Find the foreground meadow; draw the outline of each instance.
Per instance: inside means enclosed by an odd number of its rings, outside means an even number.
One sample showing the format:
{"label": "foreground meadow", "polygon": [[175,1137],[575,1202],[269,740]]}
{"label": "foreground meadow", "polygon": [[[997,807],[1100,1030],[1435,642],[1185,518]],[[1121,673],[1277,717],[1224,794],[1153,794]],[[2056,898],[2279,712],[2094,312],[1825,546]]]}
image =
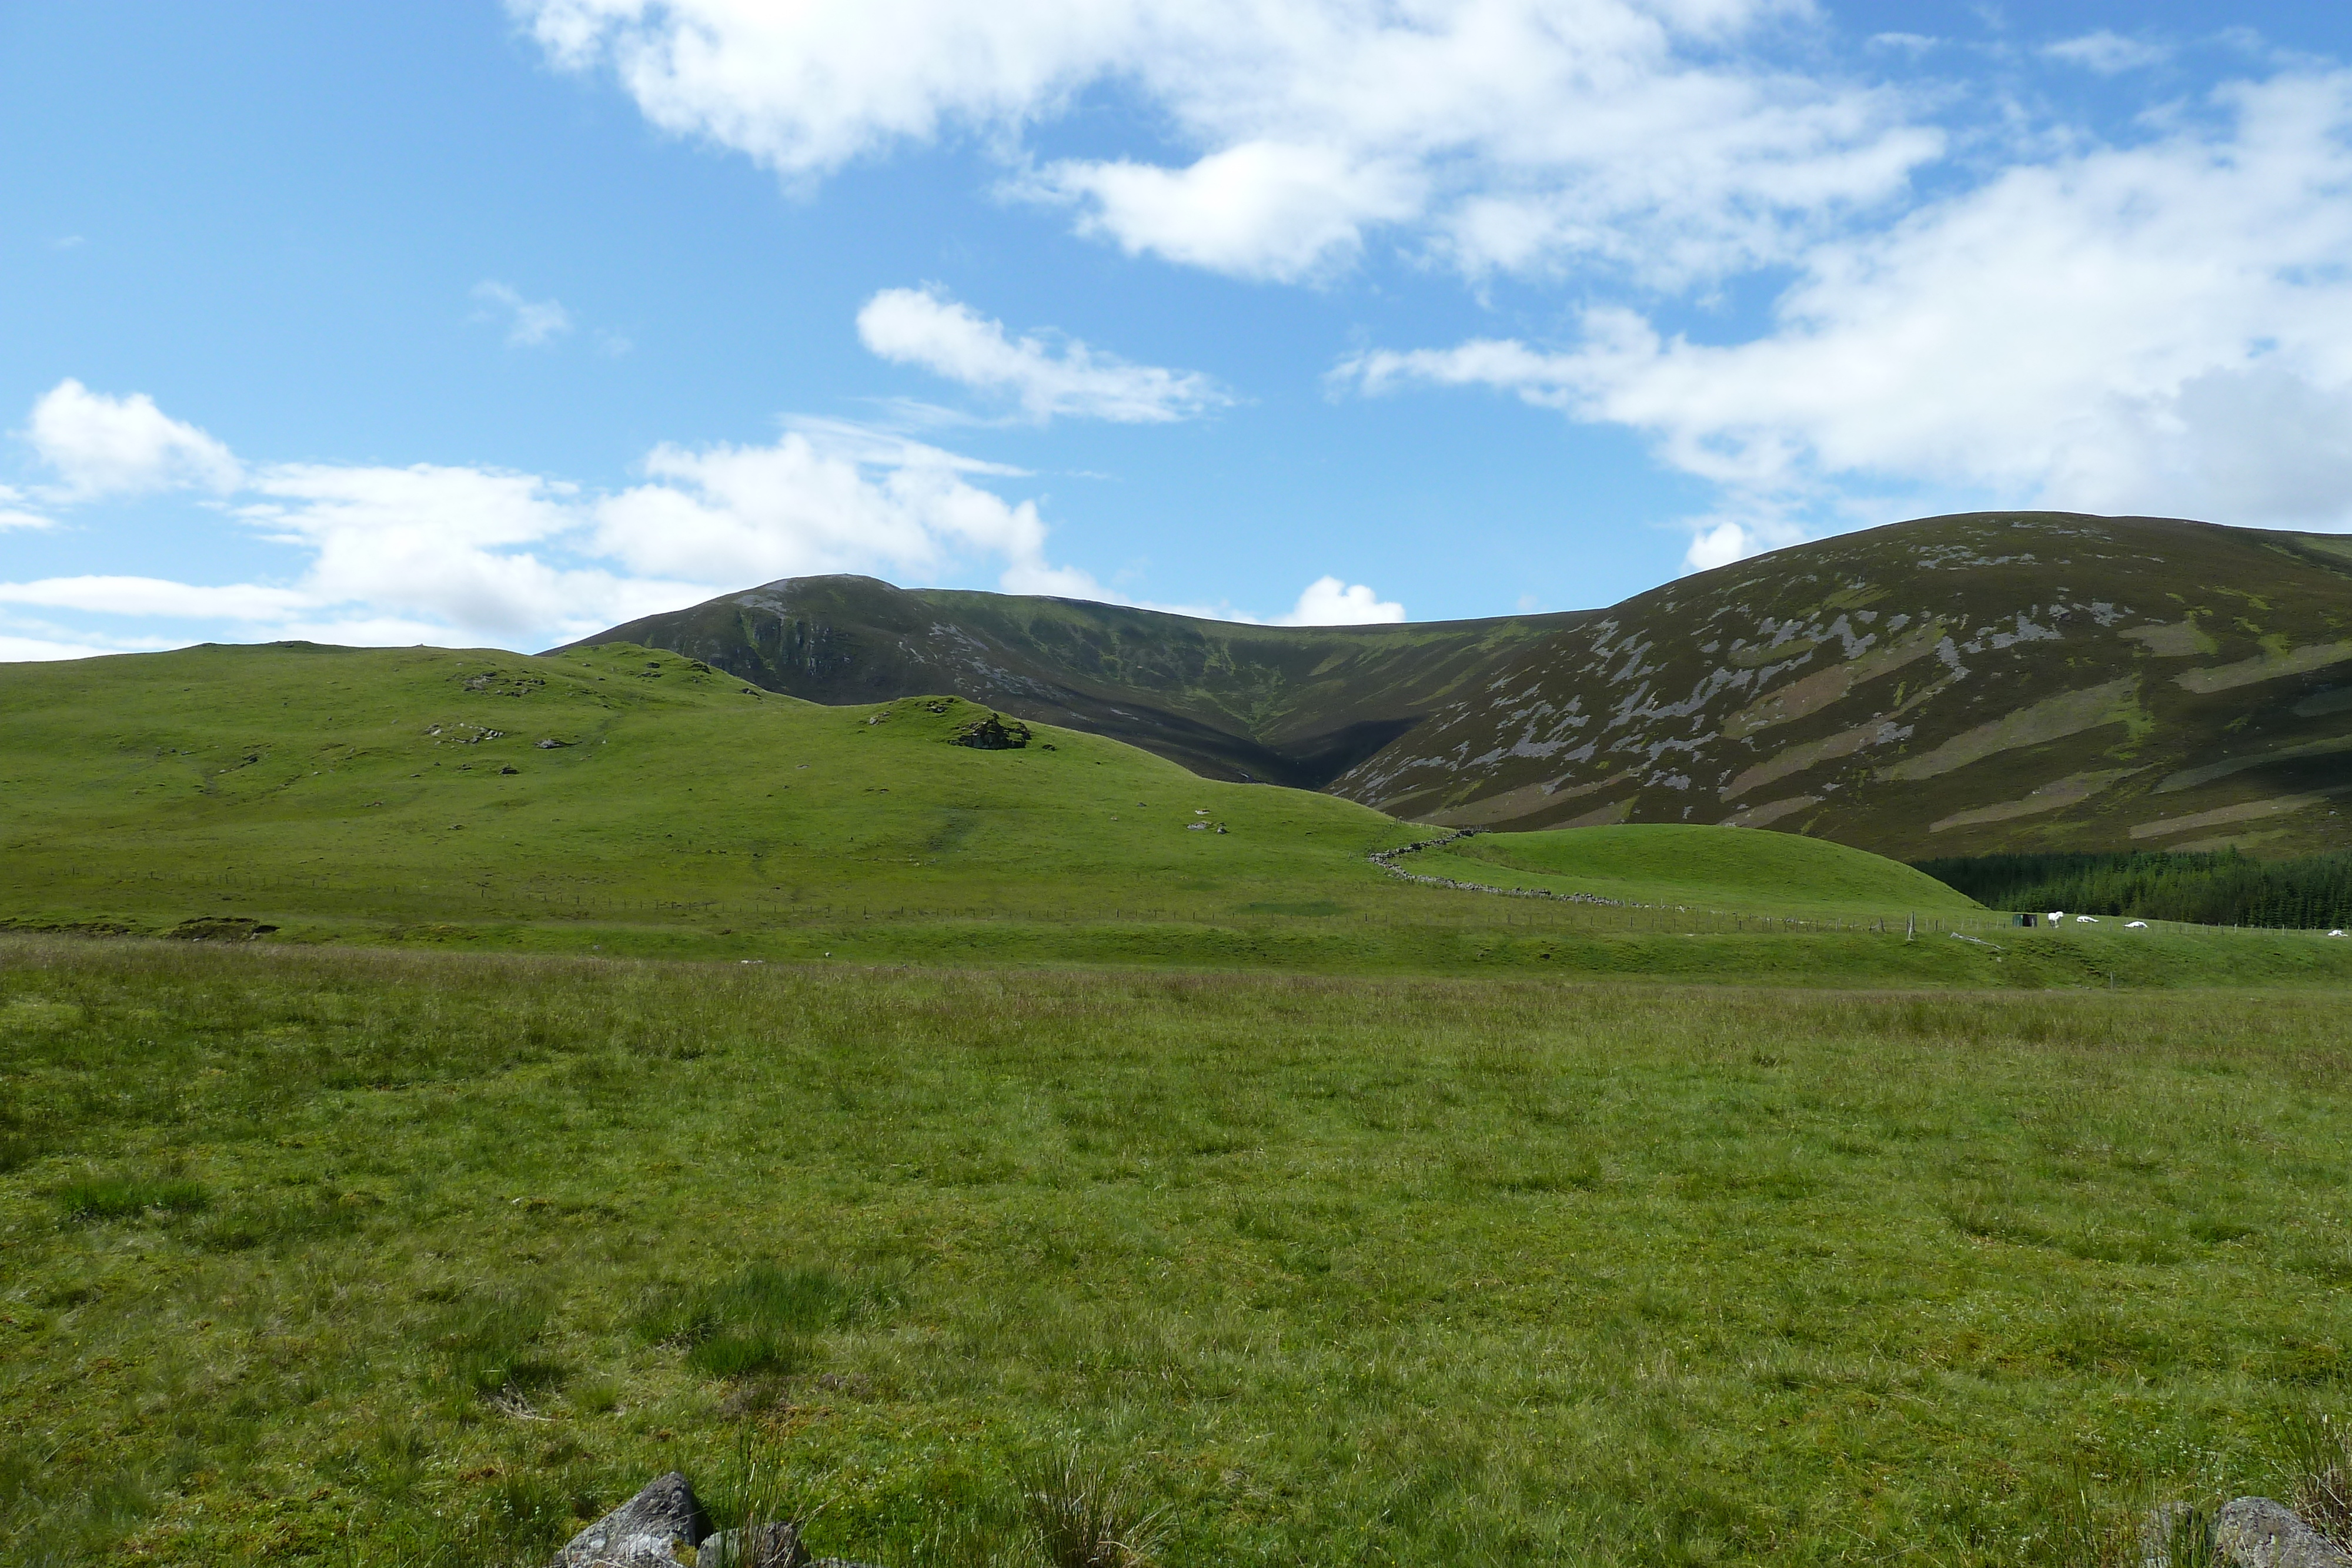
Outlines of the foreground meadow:
{"label": "foreground meadow", "polygon": [[1159,1521],[1160,1563],[2093,1562],[2150,1499],[2287,1489],[2320,1420],[2346,1407],[2348,1005],[2329,993],[1875,994],[1454,980],[792,967],[0,938],[0,1541],[8,1563],[525,1563],[667,1468],[736,1507],[761,1473],[826,1550],[888,1565],[1040,1563],[1022,1498],[1041,1473],[1089,1478]]}

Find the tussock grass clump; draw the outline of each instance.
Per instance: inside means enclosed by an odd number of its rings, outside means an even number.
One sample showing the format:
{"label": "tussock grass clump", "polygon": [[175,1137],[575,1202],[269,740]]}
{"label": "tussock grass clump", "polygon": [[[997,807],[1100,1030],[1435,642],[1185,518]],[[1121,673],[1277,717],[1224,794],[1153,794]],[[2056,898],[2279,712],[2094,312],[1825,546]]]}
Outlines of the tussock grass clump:
{"label": "tussock grass clump", "polygon": [[540,1341],[549,1326],[550,1304],[543,1294],[525,1288],[494,1286],[446,1292],[450,1299],[433,1324],[426,1342],[440,1358],[444,1375],[454,1385],[474,1395],[526,1394],[561,1382],[566,1369],[544,1353]]}
{"label": "tussock grass clump", "polygon": [[1166,1508],[1153,1507],[1116,1482],[1087,1469],[1075,1455],[1032,1478],[1023,1490],[1039,1548],[1050,1568],[1152,1568],[1171,1532]]}
{"label": "tussock grass clump", "polygon": [[753,1264],[722,1280],[692,1286],[669,1285],[653,1291],[638,1311],[634,1328],[646,1341],[684,1345],[688,1367],[707,1376],[729,1380],[760,1375],[786,1375],[804,1370],[814,1360],[813,1336],[887,1305],[890,1293],[874,1281],[852,1279],[826,1269]]}
{"label": "tussock grass clump", "polygon": [[2352,1424],[2332,1415],[2323,1415],[2294,1427],[2296,1478],[2291,1496],[2284,1500],[2321,1534],[2344,1550],[2352,1552]]}

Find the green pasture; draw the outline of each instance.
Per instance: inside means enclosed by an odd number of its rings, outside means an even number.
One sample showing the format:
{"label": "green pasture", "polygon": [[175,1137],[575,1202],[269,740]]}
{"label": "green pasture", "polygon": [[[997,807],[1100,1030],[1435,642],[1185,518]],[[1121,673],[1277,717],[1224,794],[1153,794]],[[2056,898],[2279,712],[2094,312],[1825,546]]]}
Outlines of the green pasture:
{"label": "green pasture", "polygon": [[1476,862],[1475,880],[1499,886],[1580,892],[1625,902],[1764,915],[1908,914],[1971,915],[1984,913],[1977,902],[1907,865],[1843,845],[1793,834],[1672,824],[1625,824],[1614,826],[1478,835],[1420,858],[1415,869],[1448,875],[1458,862]]}
{"label": "green pasture", "polygon": [[620,644],[534,658],[492,651],[362,650],[279,644],[1,667],[0,925],[144,936],[270,927],[266,941],[863,964],[1134,967],[1337,974],[1519,974],[1909,986],[2287,985],[2352,980],[2352,943],[2235,932],[2025,933],[1895,862],[1788,834],[1669,827],[1485,835],[1404,858],[1405,870],[1464,881],[1595,894],[1614,903],[1497,897],[1413,883],[1370,862],[1368,855],[1432,832],[1315,792],[1209,781],[1115,740],[1040,727],[1028,747],[990,752],[949,743],[985,712],[950,696],[836,709],[759,692],[687,658]]}
{"label": "green pasture", "polygon": [[0,1541],[11,1563],[526,1564],[659,1470],[684,1468],[728,1510],[765,1479],[824,1551],[898,1567],[1044,1563],[1024,1499],[1041,1475],[1078,1475],[1160,1520],[1159,1563],[2085,1563],[2120,1560],[2134,1512],[2158,1498],[2292,1492],[2323,1417],[2347,1415],[2352,1032],[2341,992],[1866,992],[1485,978],[754,965],[0,936]]}

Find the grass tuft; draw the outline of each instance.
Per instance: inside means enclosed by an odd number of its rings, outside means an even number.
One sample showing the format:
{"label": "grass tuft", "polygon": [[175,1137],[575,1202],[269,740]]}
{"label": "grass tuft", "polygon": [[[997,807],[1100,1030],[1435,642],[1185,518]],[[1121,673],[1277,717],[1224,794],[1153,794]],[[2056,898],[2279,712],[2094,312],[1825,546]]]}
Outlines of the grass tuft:
{"label": "grass tuft", "polygon": [[849,1322],[884,1301],[887,1294],[822,1268],[754,1264],[726,1279],[695,1287],[669,1286],[656,1291],[641,1307],[635,1324],[641,1338],[686,1346],[688,1366],[708,1377],[724,1380],[759,1375],[788,1375],[804,1369],[814,1358],[810,1340],[820,1332]]}
{"label": "grass tuft", "polygon": [[525,1393],[562,1382],[565,1368],[540,1352],[539,1343],[550,1322],[550,1303],[537,1292],[505,1285],[461,1293],[443,1312],[428,1343],[440,1356],[447,1380],[467,1392],[481,1396]]}
{"label": "grass tuft", "polygon": [[56,1190],[55,1201],[68,1222],[85,1223],[137,1218],[152,1211],[173,1215],[199,1212],[208,1207],[209,1196],[201,1182],[177,1177],[116,1174],[92,1176],[66,1184]]}
{"label": "grass tuft", "polygon": [[1032,1480],[1024,1491],[1039,1548],[1052,1568],[1150,1568],[1170,1533],[1170,1519],[1164,1509],[1151,1508],[1119,1485],[1087,1470],[1074,1455]]}
{"label": "grass tuft", "polygon": [[2291,1507],[2321,1534],[2340,1548],[2352,1552],[2352,1427],[2330,1415],[2296,1424],[2293,1430],[2296,1481],[2287,1500]]}

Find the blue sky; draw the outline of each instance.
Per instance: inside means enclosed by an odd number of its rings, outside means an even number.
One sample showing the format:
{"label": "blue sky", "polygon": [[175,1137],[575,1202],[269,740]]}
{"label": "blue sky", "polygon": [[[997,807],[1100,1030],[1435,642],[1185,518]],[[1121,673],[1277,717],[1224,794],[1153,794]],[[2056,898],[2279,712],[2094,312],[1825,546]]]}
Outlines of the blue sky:
{"label": "blue sky", "polygon": [[1605,604],[1697,566],[1850,528],[1979,505],[2040,505],[2335,530],[2352,527],[2352,29],[2341,6],[1857,4],[1786,0],[1007,0],[798,7],[767,0],[421,0],[401,5],[0,4],[0,660],[279,637],[534,647],[776,576],[856,570],[901,582],[1058,592],[1266,620],[1433,619]]}

